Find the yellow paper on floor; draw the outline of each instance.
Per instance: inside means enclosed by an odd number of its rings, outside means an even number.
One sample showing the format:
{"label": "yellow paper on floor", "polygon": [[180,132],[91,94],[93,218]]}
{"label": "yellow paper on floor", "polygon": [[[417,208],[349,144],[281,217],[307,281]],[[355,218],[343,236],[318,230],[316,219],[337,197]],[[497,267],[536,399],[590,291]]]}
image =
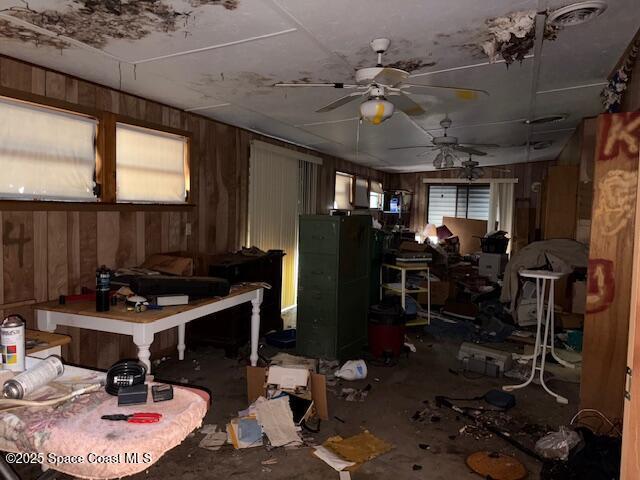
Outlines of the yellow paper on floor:
{"label": "yellow paper on floor", "polygon": [[369,432],[367,431],[345,439],[339,436],[330,437],[322,445],[346,460],[360,464],[372,459],[391,450],[394,446],[378,438]]}

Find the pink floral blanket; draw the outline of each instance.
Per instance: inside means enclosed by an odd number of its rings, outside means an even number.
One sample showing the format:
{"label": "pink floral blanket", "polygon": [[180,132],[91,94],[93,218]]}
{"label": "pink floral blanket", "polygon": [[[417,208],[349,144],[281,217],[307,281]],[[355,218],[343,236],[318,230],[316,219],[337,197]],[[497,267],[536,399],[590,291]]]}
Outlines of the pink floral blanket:
{"label": "pink floral blanket", "polygon": [[[174,400],[154,403],[149,392],[149,401],[144,405],[117,407],[117,398],[100,391],[84,396],[56,407],[38,408],[20,408],[0,413],[0,450],[17,453],[13,459],[41,463],[69,475],[89,479],[112,479],[134,474],[144,470],[160,459],[163,454],[183,441],[189,433],[200,426],[208,408],[209,398],[204,391],[174,386]],[[99,417],[108,414],[132,414],[138,412],[155,412],[163,414],[159,423],[141,424],[103,420]]]}

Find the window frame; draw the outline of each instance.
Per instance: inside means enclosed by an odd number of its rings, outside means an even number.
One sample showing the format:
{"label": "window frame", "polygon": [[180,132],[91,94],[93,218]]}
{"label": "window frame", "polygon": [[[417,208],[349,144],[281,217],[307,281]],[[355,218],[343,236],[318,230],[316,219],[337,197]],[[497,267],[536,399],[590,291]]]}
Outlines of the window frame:
{"label": "window frame", "polygon": [[[32,211],[39,210],[73,211],[82,210],[103,210],[107,211],[130,210],[172,210],[195,207],[193,201],[191,178],[191,157],[193,133],[187,131],[103,110],[14,89],[0,86],[0,96],[15,101],[30,104],[36,107],[55,109],[67,114],[88,116],[96,120],[96,145],[95,178],[97,193],[95,201],[8,199],[0,198],[0,210]],[[185,154],[185,186],[188,193],[185,203],[151,203],[117,202],[116,195],[116,171],[115,167],[116,139],[116,123],[121,123],[185,137],[187,146]]]}

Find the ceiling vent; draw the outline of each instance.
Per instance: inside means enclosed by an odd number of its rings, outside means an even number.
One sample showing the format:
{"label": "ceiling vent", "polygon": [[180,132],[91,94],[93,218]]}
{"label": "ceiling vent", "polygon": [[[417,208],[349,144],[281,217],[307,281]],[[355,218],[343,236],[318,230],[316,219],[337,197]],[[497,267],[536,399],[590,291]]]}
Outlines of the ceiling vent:
{"label": "ceiling vent", "polygon": [[553,11],[548,18],[548,23],[556,27],[569,27],[585,23],[595,18],[604,12],[607,7],[607,3],[599,0],[591,0],[582,2],[571,4]]}
{"label": "ceiling vent", "polygon": [[569,117],[565,114],[555,114],[557,115],[552,115],[537,117],[531,120],[525,120],[524,123],[528,125],[536,125],[550,123],[554,123],[562,121]]}

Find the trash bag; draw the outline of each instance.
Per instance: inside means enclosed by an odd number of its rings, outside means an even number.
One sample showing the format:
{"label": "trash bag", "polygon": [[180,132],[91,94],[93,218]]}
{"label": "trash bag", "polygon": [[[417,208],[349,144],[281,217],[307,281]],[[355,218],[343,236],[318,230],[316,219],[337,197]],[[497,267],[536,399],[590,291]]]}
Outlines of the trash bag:
{"label": "trash bag", "polygon": [[568,459],[571,449],[577,445],[581,440],[580,435],[575,431],[561,425],[558,432],[552,432],[546,435],[537,441],[535,445],[535,451],[545,459],[566,461]]}
{"label": "trash bag", "polygon": [[557,461],[549,460],[544,463],[540,476],[540,480],[614,480],[620,478],[621,438],[604,435],[596,435],[590,429],[580,427],[576,429],[583,439],[583,444],[579,445],[571,452],[567,461]]}

